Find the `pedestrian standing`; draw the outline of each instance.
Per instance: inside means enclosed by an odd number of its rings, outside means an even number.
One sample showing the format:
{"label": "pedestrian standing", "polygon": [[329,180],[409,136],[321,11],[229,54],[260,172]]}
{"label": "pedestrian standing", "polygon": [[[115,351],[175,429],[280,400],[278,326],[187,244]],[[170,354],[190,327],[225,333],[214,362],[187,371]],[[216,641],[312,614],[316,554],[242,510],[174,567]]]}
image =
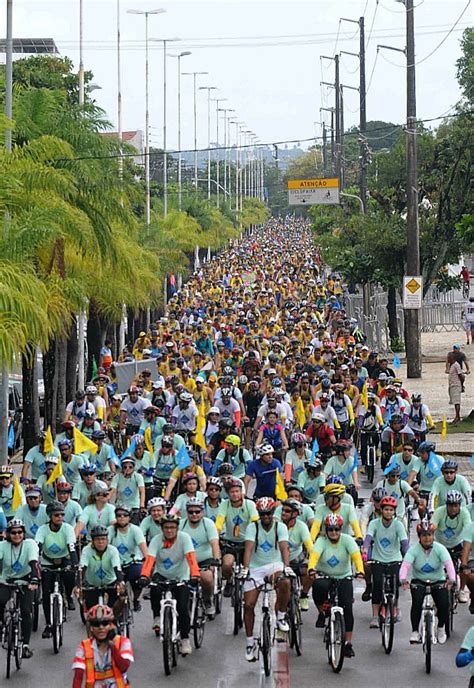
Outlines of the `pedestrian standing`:
{"label": "pedestrian standing", "polygon": [[448,383],[449,403],[455,407],[455,417],[452,423],[458,423],[461,419],[460,415],[461,395],[464,390],[464,384],[465,376],[462,371],[461,365],[455,356],[455,352],[450,352],[447,357],[446,366],[446,371],[448,375]]}

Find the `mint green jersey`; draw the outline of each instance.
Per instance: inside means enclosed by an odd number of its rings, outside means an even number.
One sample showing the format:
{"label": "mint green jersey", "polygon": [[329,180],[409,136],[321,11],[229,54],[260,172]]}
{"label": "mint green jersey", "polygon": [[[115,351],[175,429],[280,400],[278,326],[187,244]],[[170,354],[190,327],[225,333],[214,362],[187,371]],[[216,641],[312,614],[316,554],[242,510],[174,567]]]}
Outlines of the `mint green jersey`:
{"label": "mint green jersey", "polygon": [[372,558],[377,561],[385,563],[396,562],[401,562],[402,558],[401,551],[401,542],[407,539],[407,535],[404,527],[400,520],[395,518],[391,521],[390,525],[386,526],[381,518],[375,518],[368,524],[367,534],[372,537]]}
{"label": "mint green jersey", "polygon": [[83,550],[80,559],[80,567],[86,568],[86,572],[84,581],[86,585],[94,587],[102,587],[111,585],[116,582],[116,574],[115,569],[121,570],[121,564],[119,552],[114,546],[109,544],[103,552],[99,554],[90,543]]}
{"label": "mint green jersey", "polygon": [[186,533],[191,537],[192,543],[196,553],[196,560],[200,563],[213,557],[211,544],[211,540],[218,540],[218,533],[214,523],[208,517],[203,517],[200,521],[197,527],[193,528],[190,523],[189,519],[185,517],[181,519],[180,526],[180,530]]}
{"label": "mint green jersey", "polygon": [[246,530],[245,539],[246,542],[250,541],[255,543],[250,562],[250,569],[259,568],[274,563],[283,563],[279,544],[282,542],[288,542],[289,539],[287,527],[281,522],[273,521],[271,527],[268,531],[264,529],[261,522],[257,521],[249,524]]}
{"label": "mint green jersey", "polygon": [[318,572],[336,579],[340,579],[348,577],[352,575],[352,555],[359,551],[359,549],[354,539],[349,534],[341,533],[340,537],[337,543],[333,543],[329,538],[318,538],[313,545],[313,551],[320,554],[316,567]]}

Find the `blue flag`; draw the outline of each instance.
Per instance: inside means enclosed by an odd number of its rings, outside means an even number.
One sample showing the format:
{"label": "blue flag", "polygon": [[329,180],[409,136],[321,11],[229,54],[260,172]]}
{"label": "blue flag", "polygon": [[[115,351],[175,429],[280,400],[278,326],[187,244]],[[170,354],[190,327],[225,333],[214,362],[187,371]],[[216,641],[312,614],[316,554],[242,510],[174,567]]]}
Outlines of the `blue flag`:
{"label": "blue flag", "polygon": [[182,470],[186,468],[191,465],[191,460],[185,445],[182,445],[178,452],[176,456],[176,463],[178,468]]}
{"label": "blue flag", "polygon": [[436,475],[439,476],[441,473],[441,468],[443,461],[441,457],[436,454],[432,451],[429,454],[427,465],[430,470]]}
{"label": "blue flag", "polygon": [[393,359],[393,366],[395,369],[399,369],[401,365],[401,362],[399,357],[397,356],[399,355],[395,355]]}
{"label": "blue flag", "polygon": [[347,473],[344,477],[346,478],[349,477],[359,464],[359,457],[357,451],[354,446],[354,451],[353,460],[352,464]]}
{"label": "blue flag", "polygon": [[319,450],[319,444],[317,439],[316,436],[313,443],[312,450],[310,460],[310,465],[313,465],[315,460],[316,455]]}
{"label": "blue flag", "polygon": [[474,452],[471,456],[470,461],[471,465],[474,465]]}
{"label": "blue flag", "polygon": [[114,447],[110,444],[109,451],[109,460],[113,462],[115,465],[120,466],[120,461],[115,451]]}
{"label": "blue flag", "polygon": [[15,438],[14,424],[12,420],[9,430],[8,435],[8,449],[12,449],[14,448]]}
{"label": "blue flag", "polygon": [[135,439],[132,439],[129,445],[123,454],[121,455],[120,460],[121,461],[135,451],[136,443]]}

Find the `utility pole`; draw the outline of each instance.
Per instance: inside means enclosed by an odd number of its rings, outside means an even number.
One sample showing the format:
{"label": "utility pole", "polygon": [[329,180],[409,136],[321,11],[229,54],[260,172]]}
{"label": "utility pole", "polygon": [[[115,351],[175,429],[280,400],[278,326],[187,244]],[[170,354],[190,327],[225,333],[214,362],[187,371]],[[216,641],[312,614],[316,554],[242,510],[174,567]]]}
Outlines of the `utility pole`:
{"label": "utility pole", "polygon": [[359,99],[360,103],[359,108],[360,119],[359,123],[360,139],[360,160],[359,183],[360,195],[362,199],[364,207],[364,212],[366,212],[367,206],[367,145],[365,137],[366,129],[366,86],[365,63],[365,34],[364,17],[360,17],[359,22],[359,29],[360,47],[359,52],[360,70]]}
{"label": "utility pole", "polygon": [[197,142],[197,88],[196,77],[199,75],[206,75],[209,73],[205,71],[195,71],[193,72],[183,72],[182,75],[186,75],[193,76],[193,113],[194,135],[194,176],[195,192],[197,197],[198,191],[198,165]]}
{"label": "utility pole", "polygon": [[326,125],[324,121],[322,124],[323,150],[322,149],[323,164],[323,170],[325,176],[327,173],[327,134]]}
{"label": "utility pole", "polygon": [[339,62],[339,55],[334,55],[335,67],[335,150],[336,175],[340,181],[340,185],[342,185],[341,153],[341,119],[340,104],[341,106],[340,98],[341,94],[340,85]]}
{"label": "utility pole", "polygon": [[[407,117],[406,140],[407,165],[407,275],[420,276],[420,271],[419,223],[418,216],[418,188],[416,134],[416,94],[415,61],[414,9],[413,0],[405,0],[406,14],[407,86]],[[405,312],[405,337],[407,361],[407,377],[412,378],[420,378],[422,373],[421,342],[419,319],[419,310],[408,308]]]}

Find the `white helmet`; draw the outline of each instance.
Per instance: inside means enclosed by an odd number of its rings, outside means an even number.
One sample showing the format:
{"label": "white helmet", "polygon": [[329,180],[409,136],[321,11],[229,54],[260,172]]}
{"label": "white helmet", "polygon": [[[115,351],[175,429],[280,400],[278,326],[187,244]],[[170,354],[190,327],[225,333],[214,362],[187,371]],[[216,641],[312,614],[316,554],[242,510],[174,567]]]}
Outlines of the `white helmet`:
{"label": "white helmet", "polygon": [[97,387],[94,385],[88,385],[85,390],[87,396],[88,395],[93,395],[93,394],[97,395],[98,393]]}
{"label": "white helmet", "polygon": [[214,413],[220,415],[220,411],[218,407],[214,406],[211,406],[209,410],[207,415]]}
{"label": "white helmet", "polygon": [[160,506],[164,508],[166,507],[167,503],[165,499],[161,497],[155,497],[150,499],[147,503],[147,509],[150,510],[155,507]]}
{"label": "white helmet", "polygon": [[319,421],[324,423],[326,420],[325,416],[322,413],[314,411],[312,414],[312,419],[315,420]]}
{"label": "white helmet", "polygon": [[273,454],[274,452],[274,448],[268,443],[256,447],[256,452],[257,456],[261,457],[262,456],[269,453]]}

